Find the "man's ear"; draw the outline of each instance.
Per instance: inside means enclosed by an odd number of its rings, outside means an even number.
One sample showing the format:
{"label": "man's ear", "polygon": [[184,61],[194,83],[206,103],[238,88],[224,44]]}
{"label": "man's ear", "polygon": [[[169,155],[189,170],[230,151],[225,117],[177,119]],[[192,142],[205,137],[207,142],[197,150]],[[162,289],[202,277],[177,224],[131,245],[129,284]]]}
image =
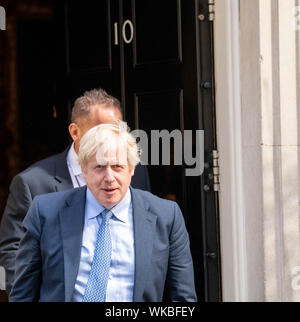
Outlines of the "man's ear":
{"label": "man's ear", "polygon": [[132,169],[130,171],[131,176],[133,176],[135,171],[135,167],[132,167]]}
{"label": "man's ear", "polygon": [[71,123],[68,128],[70,135],[71,136],[73,141],[76,141],[78,138],[80,134],[80,130],[77,124],[75,123]]}
{"label": "man's ear", "polygon": [[82,172],[82,176],[86,181],[86,166],[82,168],[81,167]]}

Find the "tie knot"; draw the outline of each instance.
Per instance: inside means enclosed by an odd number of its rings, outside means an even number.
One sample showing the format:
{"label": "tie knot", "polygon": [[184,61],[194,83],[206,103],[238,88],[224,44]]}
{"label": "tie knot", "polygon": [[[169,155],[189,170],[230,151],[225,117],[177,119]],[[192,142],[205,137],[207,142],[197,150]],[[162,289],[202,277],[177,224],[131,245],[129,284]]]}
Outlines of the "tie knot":
{"label": "tie knot", "polygon": [[106,209],[101,213],[102,217],[102,220],[106,221],[110,219],[111,218],[113,214],[110,210]]}

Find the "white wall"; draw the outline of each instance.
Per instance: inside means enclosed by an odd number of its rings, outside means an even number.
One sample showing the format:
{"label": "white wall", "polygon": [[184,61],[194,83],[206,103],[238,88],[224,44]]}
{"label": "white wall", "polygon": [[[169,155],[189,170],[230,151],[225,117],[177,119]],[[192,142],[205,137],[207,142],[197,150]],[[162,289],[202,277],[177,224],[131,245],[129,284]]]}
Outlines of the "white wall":
{"label": "white wall", "polygon": [[300,31],[295,30],[295,6],[299,5],[299,1],[291,0],[216,0],[215,43],[217,129],[219,147],[221,179],[220,208],[223,295],[224,301],[299,301],[300,297],[297,275],[293,275],[300,263],[299,184],[299,147],[300,95]]}

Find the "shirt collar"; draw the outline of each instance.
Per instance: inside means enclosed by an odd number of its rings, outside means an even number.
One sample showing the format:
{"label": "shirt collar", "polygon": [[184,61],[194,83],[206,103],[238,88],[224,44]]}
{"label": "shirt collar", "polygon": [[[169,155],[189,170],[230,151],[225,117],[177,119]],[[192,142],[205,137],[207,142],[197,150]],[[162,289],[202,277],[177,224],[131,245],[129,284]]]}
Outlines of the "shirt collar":
{"label": "shirt collar", "polygon": [[71,168],[72,168],[73,173],[75,176],[83,174],[82,173],[82,171],[78,161],[78,156],[76,152],[75,151],[74,146],[74,142],[73,142],[70,148],[68,153],[68,157],[67,157]]}
{"label": "shirt collar", "polygon": [[[129,187],[125,195],[121,201],[111,209],[115,217],[119,220],[123,222],[129,222],[129,209],[131,206],[131,195]],[[88,215],[88,219],[92,219],[98,216],[105,209],[96,199],[92,193],[89,188],[87,188],[86,193],[86,201],[89,205],[89,206],[92,211],[89,211],[87,215]]]}

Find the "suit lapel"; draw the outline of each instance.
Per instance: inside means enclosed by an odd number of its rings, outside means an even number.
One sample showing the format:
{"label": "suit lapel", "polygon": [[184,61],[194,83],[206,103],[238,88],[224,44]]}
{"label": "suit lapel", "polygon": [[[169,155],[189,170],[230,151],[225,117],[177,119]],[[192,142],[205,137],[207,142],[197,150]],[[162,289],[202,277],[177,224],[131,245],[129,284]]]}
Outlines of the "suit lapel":
{"label": "suit lapel", "polygon": [[65,299],[67,302],[71,300],[72,293],[73,293],[79,266],[81,252],[82,238],[84,223],[85,212],[86,194],[86,186],[78,189],[74,189],[74,194],[66,202],[66,206],[60,211],[60,221],[62,234],[64,258],[65,290]]}
{"label": "suit lapel", "polygon": [[69,146],[65,151],[57,155],[55,162],[54,176],[55,182],[55,191],[62,191],[67,190],[73,188],[72,180],[69,171],[67,164],[67,155],[70,148]]}
{"label": "suit lapel", "polygon": [[135,244],[135,272],[134,295],[134,301],[137,302],[141,301],[144,290],[147,273],[150,265],[155,227],[157,216],[148,211],[149,207],[137,193],[134,189],[131,188],[132,203],[133,211],[134,232]]}

